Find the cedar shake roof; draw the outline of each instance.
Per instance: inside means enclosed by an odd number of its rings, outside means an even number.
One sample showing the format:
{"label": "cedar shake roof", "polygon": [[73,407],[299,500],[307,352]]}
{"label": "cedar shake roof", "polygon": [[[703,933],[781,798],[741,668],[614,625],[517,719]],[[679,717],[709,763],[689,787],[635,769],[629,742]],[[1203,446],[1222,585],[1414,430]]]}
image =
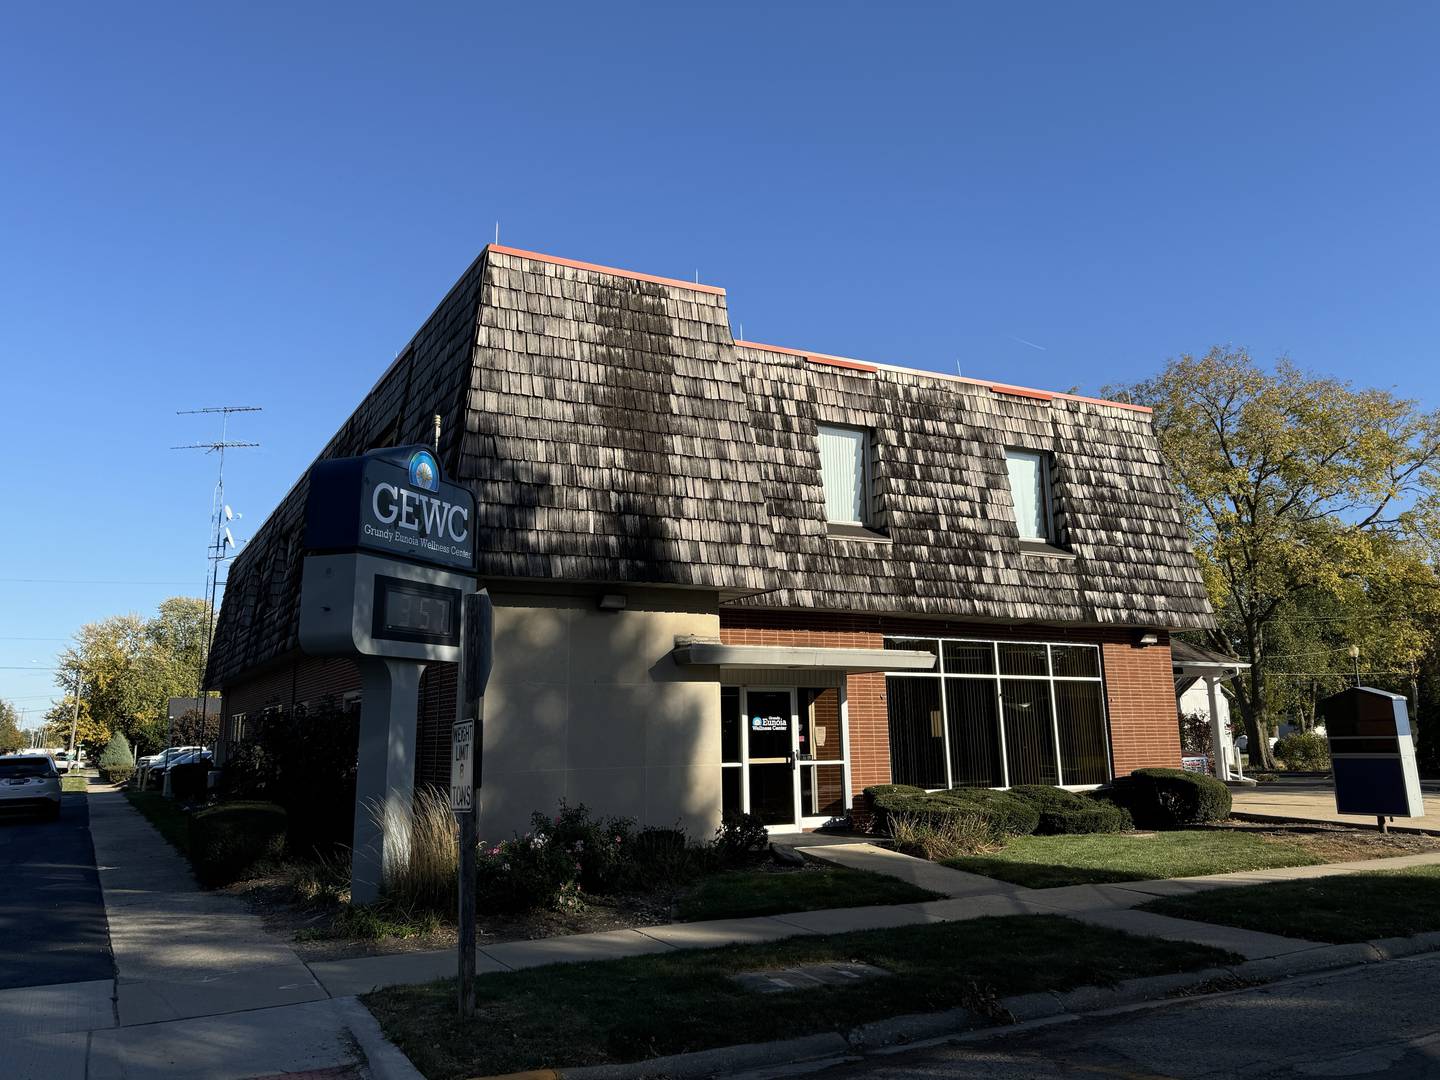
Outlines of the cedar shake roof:
{"label": "cedar shake roof", "polygon": [[[718,590],[723,601],[747,606],[877,611],[1013,621],[1084,622],[1187,628],[1211,625],[1210,612],[1173,490],[1165,475],[1147,409],[732,341],[722,288],[638,274],[491,245],[475,261],[319,456],[352,456],[378,446],[431,442],[434,414],[443,416],[439,459],[449,478],[474,490],[477,506],[479,576],[593,583],[654,583]],[[210,660],[209,684],[217,686],[296,650],[306,478],[302,476],[232,565]],[[889,542],[836,539],[827,535],[815,432],[821,421],[874,430],[876,523]],[[1073,559],[1022,553],[1002,455],[1007,445],[1053,450],[1056,521]]]}

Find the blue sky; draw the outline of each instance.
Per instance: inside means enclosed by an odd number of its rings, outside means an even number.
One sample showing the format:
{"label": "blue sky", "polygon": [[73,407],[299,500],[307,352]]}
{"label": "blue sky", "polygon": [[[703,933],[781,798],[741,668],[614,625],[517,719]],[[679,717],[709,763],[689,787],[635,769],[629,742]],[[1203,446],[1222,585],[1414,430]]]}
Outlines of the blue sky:
{"label": "blue sky", "polygon": [[10,464],[0,485],[0,695],[38,716],[53,689],[44,668],[79,623],[201,590],[214,458],[167,448],[216,435],[215,426],[175,410],[228,403],[264,405],[231,430],[264,446],[232,456],[226,483],[244,533],[265,515],[499,224],[503,244],[726,286],[734,321],[754,340],[1062,389],[1141,378],[1171,356],[1226,342],[1440,404],[1436,274],[1440,7],[1419,3],[507,5],[458,4],[26,5],[9,9],[0,47],[0,449]]}

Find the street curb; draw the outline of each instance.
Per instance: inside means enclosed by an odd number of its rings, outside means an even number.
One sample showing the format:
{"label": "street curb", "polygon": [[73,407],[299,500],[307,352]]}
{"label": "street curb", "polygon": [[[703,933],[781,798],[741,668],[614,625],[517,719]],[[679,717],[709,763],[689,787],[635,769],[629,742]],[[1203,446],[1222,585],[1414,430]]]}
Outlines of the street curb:
{"label": "street curb", "polygon": [[[1011,1024],[988,1023],[984,1015],[958,1008],[939,1013],[904,1015],[861,1025],[844,1034],[830,1033],[768,1043],[739,1045],[651,1059],[643,1062],[540,1071],[516,1075],[561,1080],[637,1080],[648,1077],[698,1078],[764,1071],[777,1075],[787,1066],[883,1053],[910,1043],[932,1043],[988,1029],[1002,1031]],[[998,1003],[1016,1025],[1030,1021],[1072,1019],[1124,1007],[1183,997],[1187,991],[1203,991],[1226,979],[1256,984],[1440,950],[1440,932],[1428,932],[1411,937],[1315,947],[1277,957],[1246,961],[1230,967],[1128,979],[1109,987],[1089,986],[1062,992],[1040,992],[1004,997]],[[482,1080],[507,1080],[498,1076]]]}
{"label": "street curb", "polygon": [[359,1047],[374,1080],[425,1080],[422,1075],[399,1048],[385,1036],[376,1019],[358,998],[352,996],[332,999],[333,1006],[340,1015]]}
{"label": "street curb", "polygon": [[772,1066],[852,1054],[850,1044],[839,1033],[826,1033],[766,1043],[745,1044],[649,1059],[643,1062],[594,1066],[555,1070],[563,1080],[630,1080],[634,1078],[657,1076],[684,1078],[725,1075]]}

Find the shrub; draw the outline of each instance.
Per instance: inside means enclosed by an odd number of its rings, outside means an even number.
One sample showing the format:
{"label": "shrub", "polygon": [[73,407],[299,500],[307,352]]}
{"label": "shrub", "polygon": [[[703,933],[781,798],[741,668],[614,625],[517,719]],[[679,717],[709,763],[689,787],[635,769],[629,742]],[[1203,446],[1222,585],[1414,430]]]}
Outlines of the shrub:
{"label": "shrub", "polygon": [[239,879],[247,869],[262,859],[280,857],[284,851],[286,831],[286,815],[284,809],[272,803],[258,802],[233,802],[220,804],[194,813],[189,820],[189,855],[197,877],[206,886],[224,885]]}
{"label": "shrub", "polygon": [[101,753],[98,763],[99,774],[108,782],[115,784],[125,784],[135,773],[135,760],[133,750],[122,732],[116,730]]}
{"label": "shrub", "polygon": [[559,812],[552,822],[537,814],[532,820],[533,832],[546,834],[563,850],[572,854],[579,865],[578,884],[583,891],[596,894],[608,893],[632,883],[634,876],[634,820],[629,818],[613,817],[603,821],[593,816],[583,804],[570,806],[562,799]]}
{"label": "shrub", "polygon": [[477,900],[483,911],[517,912],[539,907],[572,911],[576,906],[576,882],[580,869],[578,861],[551,841],[547,832],[533,832],[481,850],[477,858]]}
{"label": "shrub", "polygon": [[329,855],[352,845],[359,716],[357,708],[344,706],[332,697],[325,697],[318,706],[251,718],[245,739],[228,746],[222,793],[231,798],[272,801],[284,807],[288,813],[289,848],[298,855]]}
{"label": "shrub", "polygon": [[992,821],[1002,835],[1029,835],[1038,827],[1039,811],[1033,804],[1008,792],[984,788],[959,788],[938,794],[944,799],[965,808],[978,808]]}
{"label": "shrub", "polygon": [[1133,828],[1134,824],[1129,812],[1122,807],[1058,787],[1042,785],[1019,785],[1009,790],[1012,795],[1030,803],[1039,811],[1036,833],[1044,835],[1122,832]]}
{"label": "shrub", "polygon": [[768,850],[770,843],[767,829],[758,815],[732,812],[725,815],[711,843],[711,849],[716,860],[722,866],[737,866],[756,861]]}
{"label": "shrub", "polygon": [[1129,831],[1134,828],[1134,822],[1129,811],[1118,805],[1097,800],[1082,800],[1085,805],[1074,809],[1041,811],[1037,833],[1041,835],[1089,834],[1098,833],[1116,833]]}
{"label": "shrub", "polygon": [[948,818],[961,813],[980,814],[1002,835],[1024,835],[1033,832],[1038,825],[1039,811],[1030,803],[1006,792],[983,788],[961,788],[929,793],[899,785],[885,785],[866,789],[882,828],[893,833],[890,822],[893,815],[904,814],[911,818],[911,824],[927,824],[938,827]]}
{"label": "shrub", "polygon": [[1326,737],[1314,732],[1296,732],[1280,738],[1273,748],[1274,755],[1285,769],[1299,771],[1324,771],[1331,767],[1328,741]]}
{"label": "shrub", "polygon": [[993,821],[982,812],[957,808],[946,816],[916,815],[898,812],[890,816],[889,823],[897,848],[931,860],[939,860],[989,852],[999,849],[1003,840]]}
{"label": "shrub", "polygon": [[704,850],[690,845],[687,834],[682,827],[646,827],[635,837],[633,869],[636,883],[673,885],[688,880],[703,865],[709,853]]}
{"label": "shrub", "polygon": [[174,766],[169,771],[171,782],[171,794],[176,799],[185,802],[195,802],[204,800],[208,790],[208,775],[211,767],[208,760]]}
{"label": "shrub", "polygon": [[1145,768],[1133,771],[1129,776],[1117,778],[1097,796],[1104,801],[1113,802],[1129,811],[1136,825],[1145,828],[1169,828],[1224,819],[1229,815],[1232,803],[1229,789],[1221,782],[1207,775],[1168,768]]}

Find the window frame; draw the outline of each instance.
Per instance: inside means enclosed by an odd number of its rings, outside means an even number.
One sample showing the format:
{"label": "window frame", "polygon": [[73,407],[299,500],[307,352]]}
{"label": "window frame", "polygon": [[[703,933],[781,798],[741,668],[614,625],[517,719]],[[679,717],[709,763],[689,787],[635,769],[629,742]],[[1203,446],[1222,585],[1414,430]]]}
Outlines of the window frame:
{"label": "window frame", "polygon": [[[816,452],[820,462],[822,500],[826,525],[842,528],[874,529],[875,517],[873,476],[874,470],[875,439],[873,430],[868,426],[816,421]],[[826,495],[826,484],[823,452],[821,446],[821,438],[827,429],[835,432],[858,433],[861,437],[861,468],[859,500],[861,511],[861,520],[838,520],[830,517],[829,501]]]}
{"label": "window frame", "polygon": [[[1053,452],[1020,446],[1007,446],[1004,450],[1006,465],[1006,477],[1012,498],[1012,508],[1016,511],[1014,517],[1020,540],[1025,543],[1037,543],[1059,546],[1059,538],[1055,520],[1053,486]],[[1025,455],[1036,459],[1039,488],[1038,501],[1043,520],[1044,535],[1038,536],[1025,535],[1018,514],[1018,504],[1009,465],[1012,455]]]}
{"label": "window frame", "polygon": [[[942,717],[942,753],[945,769],[946,787],[927,789],[931,791],[950,790],[954,785],[948,700],[944,679],[988,680],[993,684],[996,696],[1002,787],[994,790],[1005,790],[1011,787],[1009,757],[1005,734],[1005,702],[1003,684],[1006,680],[1047,682],[1051,708],[1051,738],[1055,756],[1057,786],[1075,790],[1091,790],[1115,778],[1103,652],[1100,643],[1068,640],[1044,641],[922,635],[886,634],[883,642],[934,642],[936,649],[936,665],[933,671],[885,671],[884,677],[940,679],[940,706]],[[1102,724],[1104,737],[1106,778],[1098,783],[1065,784],[1059,712],[1055,686],[1057,682],[1099,684]],[[945,642],[990,645],[994,669],[989,673],[947,672],[944,667]],[[999,649],[1001,645],[1045,646],[1047,675],[1012,675],[1001,672]],[[1054,648],[1079,647],[1095,650],[1097,674],[1092,676],[1055,676]]]}

